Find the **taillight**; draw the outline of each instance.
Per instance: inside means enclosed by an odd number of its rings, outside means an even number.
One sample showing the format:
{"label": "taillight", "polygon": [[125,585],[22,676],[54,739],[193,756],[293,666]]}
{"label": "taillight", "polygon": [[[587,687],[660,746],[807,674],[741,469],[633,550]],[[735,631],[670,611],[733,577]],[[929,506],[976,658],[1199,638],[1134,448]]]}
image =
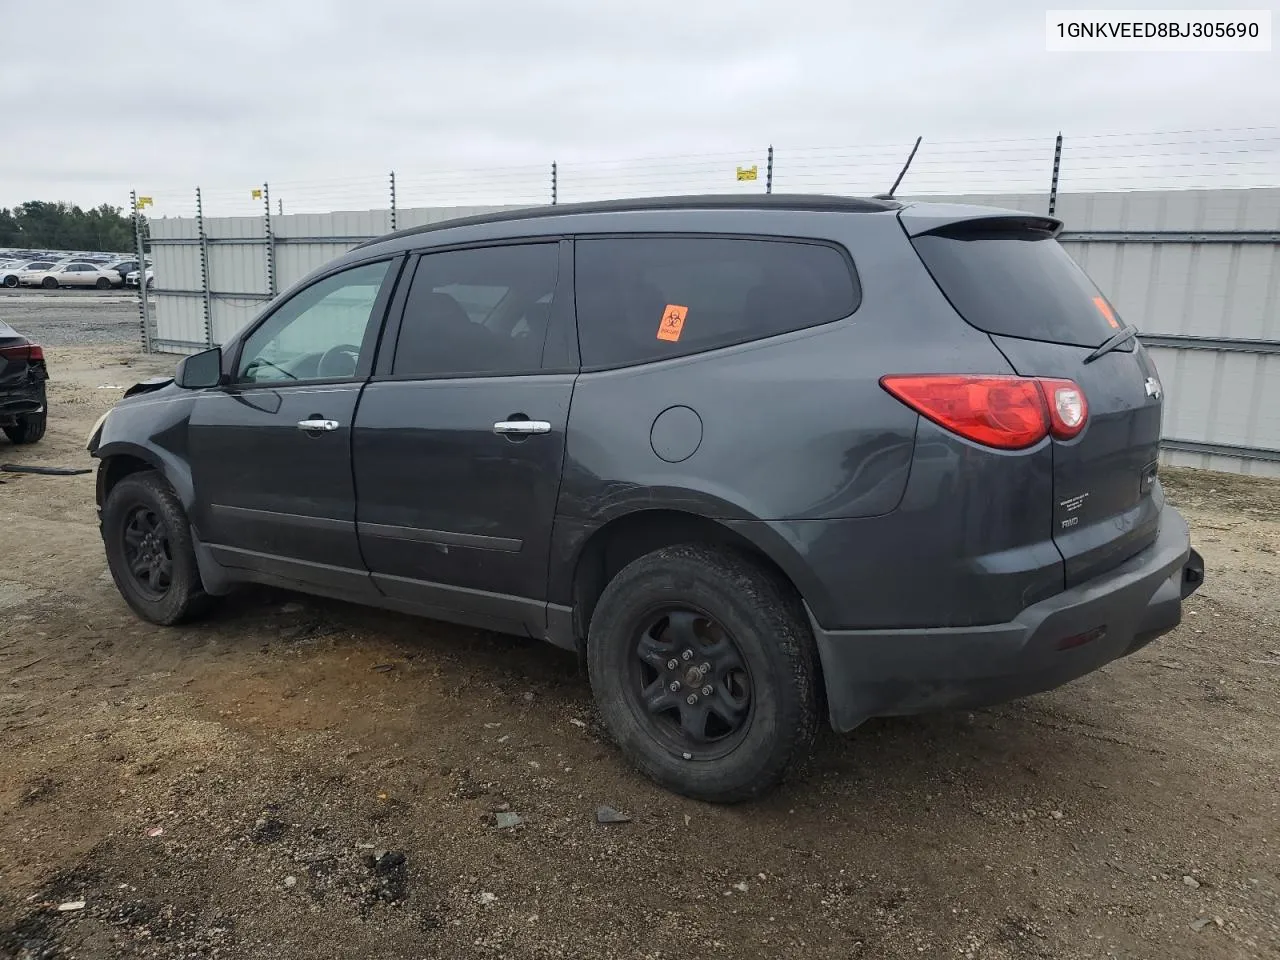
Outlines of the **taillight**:
{"label": "taillight", "polygon": [[24,344],[20,345],[0,347],[0,356],[8,360],[13,360],[30,362],[44,360],[44,354],[41,346],[36,344]]}
{"label": "taillight", "polygon": [[1086,398],[1081,388],[1071,380],[1051,379],[1040,379],[1039,384],[1046,398],[1050,419],[1050,431],[1056,439],[1069,439],[1079,434],[1084,427],[1088,416],[1088,407]]}
{"label": "taillight", "polygon": [[1087,401],[1079,386],[1068,380],[1034,378],[1000,375],[904,375],[882,377],[880,383],[889,392],[922,415],[950,431],[980,444],[1001,449],[1023,449],[1034,445],[1049,435],[1062,439],[1070,439],[1082,431],[1087,421]]}

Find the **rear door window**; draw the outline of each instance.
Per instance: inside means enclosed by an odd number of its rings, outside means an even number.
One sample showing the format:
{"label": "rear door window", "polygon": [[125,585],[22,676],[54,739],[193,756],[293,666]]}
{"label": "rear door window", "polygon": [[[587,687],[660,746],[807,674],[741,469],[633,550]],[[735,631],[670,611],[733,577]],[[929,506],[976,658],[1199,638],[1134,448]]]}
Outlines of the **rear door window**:
{"label": "rear door window", "polygon": [[700,237],[629,237],[578,240],[575,244],[576,307],[583,367],[603,368],[660,360],[773,336],[842,319],[855,311],[861,298],[856,276],[846,255],[834,246],[813,242]]}
{"label": "rear door window", "polygon": [[445,377],[513,375],[539,373],[558,275],[559,249],[557,241],[466,249],[424,254],[419,261],[408,293],[392,366],[392,376],[419,379]]}
{"label": "rear door window", "polygon": [[1116,311],[1051,233],[1016,223],[1000,226],[965,224],[913,238],[913,246],[947,298],[967,323],[990,334],[1094,348],[1123,325]]}

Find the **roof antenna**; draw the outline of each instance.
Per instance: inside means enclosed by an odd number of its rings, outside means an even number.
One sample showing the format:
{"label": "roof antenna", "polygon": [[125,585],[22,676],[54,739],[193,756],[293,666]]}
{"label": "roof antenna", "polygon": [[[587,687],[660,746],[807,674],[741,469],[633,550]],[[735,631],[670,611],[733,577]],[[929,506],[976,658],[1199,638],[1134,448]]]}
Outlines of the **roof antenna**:
{"label": "roof antenna", "polygon": [[922,137],[918,136],[904,165],[887,194],[876,195],[875,199],[893,199],[896,190],[907,172],[922,141]]}

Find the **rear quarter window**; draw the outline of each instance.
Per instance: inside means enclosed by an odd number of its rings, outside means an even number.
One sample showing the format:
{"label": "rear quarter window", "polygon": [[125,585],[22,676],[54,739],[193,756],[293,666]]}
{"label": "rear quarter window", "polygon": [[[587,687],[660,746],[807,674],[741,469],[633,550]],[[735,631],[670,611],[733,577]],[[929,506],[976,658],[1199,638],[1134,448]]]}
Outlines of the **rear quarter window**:
{"label": "rear quarter window", "polygon": [[846,254],[835,246],[814,242],[701,237],[630,237],[576,240],[575,246],[576,304],[583,366],[612,367],[672,358],[833,322],[854,313],[861,297],[856,275]]}
{"label": "rear quarter window", "polygon": [[1095,348],[1124,323],[1093,283],[1050,232],[1017,227],[982,227],[964,223],[955,228],[912,238],[914,247],[935,281],[962,318],[974,327],[991,334]]}

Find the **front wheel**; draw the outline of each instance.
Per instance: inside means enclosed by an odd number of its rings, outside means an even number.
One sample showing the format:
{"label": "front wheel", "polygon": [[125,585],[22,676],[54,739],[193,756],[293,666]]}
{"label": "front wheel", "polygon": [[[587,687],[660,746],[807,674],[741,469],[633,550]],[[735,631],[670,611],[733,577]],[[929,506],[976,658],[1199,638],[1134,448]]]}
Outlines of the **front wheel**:
{"label": "front wheel", "polygon": [[724,548],[679,544],[650,553],[626,566],[605,588],[591,620],[588,641],[588,665],[592,689],[606,725],[628,758],[645,774],[669,789],[693,798],[717,802],[735,802],[762,795],[809,754],[818,728],[818,669],[812,636],[793,588],[749,556]]}
{"label": "front wheel", "polygon": [[211,605],[199,575],[187,516],[177,496],[165,480],[156,472],[146,471],[128,475],[111,489],[102,512],[102,532],[109,569],[122,597],[140,617],[156,624],[169,625],[197,618]]}
{"label": "front wheel", "polygon": [[47,277],[43,279],[41,284],[44,289],[54,289],[58,287],[58,281],[52,277]]}
{"label": "front wheel", "polygon": [[10,274],[5,276],[3,279],[3,285],[7,288],[16,288],[19,284],[18,276]]}

